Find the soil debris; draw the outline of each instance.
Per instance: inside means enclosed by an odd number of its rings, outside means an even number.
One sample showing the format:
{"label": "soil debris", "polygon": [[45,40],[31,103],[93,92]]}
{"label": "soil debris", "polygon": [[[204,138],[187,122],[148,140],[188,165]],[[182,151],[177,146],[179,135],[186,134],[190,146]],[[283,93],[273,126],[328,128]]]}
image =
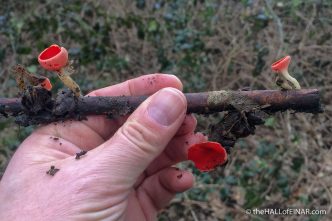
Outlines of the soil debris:
{"label": "soil debris", "polygon": [[46,174],[53,176],[61,169],[56,168],[54,168],[56,167],[52,165],[48,171],[47,170]]}
{"label": "soil debris", "polygon": [[226,113],[222,119],[217,123],[210,126],[210,130],[209,135],[211,140],[221,143],[226,150],[229,155],[231,149],[239,138],[247,137],[247,136],[255,134],[256,125],[260,125],[264,123],[266,118],[270,115],[262,111],[255,111],[245,112],[231,111]]}
{"label": "soil debris", "polygon": [[81,158],[81,157],[87,153],[87,151],[83,150],[77,153],[76,154],[75,159],[77,160]]}

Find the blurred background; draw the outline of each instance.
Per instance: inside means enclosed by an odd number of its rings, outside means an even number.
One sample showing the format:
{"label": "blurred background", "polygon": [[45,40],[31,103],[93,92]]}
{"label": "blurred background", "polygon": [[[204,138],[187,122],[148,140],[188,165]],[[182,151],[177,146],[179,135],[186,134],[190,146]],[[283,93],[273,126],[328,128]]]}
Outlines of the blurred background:
{"label": "blurred background", "polygon": [[[271,117],[256,130],[256,135],[240,140],[234,148],[231,161],[226,168],[210,173],[201,173],[194,169],[191,163],[184,163],[179,166],[192,171],[196,174],[196,183],[193,189],[176,197],[169,206],[159,214],[159,221],[180,220],[206,221],[225,220],[331,220],[332,198],[332,101],[332,0],[227,0],[223,1],[205,0],[138,0],[134,1],[78,0],[31,0],[27,1],[13,0],[0,0],[0,97],[15,97],[18,93],[15,81],[9,70],[14,64],[21,63],[32,72],[49,76],[56,89],[63,87],[58,79],[40,68],[36,58],[43,49],[54,42],[69,49],[70,58],[74,59],[77,72],[72,77],[78,82],[85,93],[94,89],[118,83],[143,74],[160,72],[175,74],[184,82],[184,92],[194,92],[223,89],[236,90],[246,87],[254,89],[276,89],[274,82],[275,75],[269,66],[279,58],[288,54],[293,57],[289,72],[298,79],[303,88],[319,88],[326,112],[318,115],[283,112]],[[33,127],[24,128],[16,126],[11,119],[0,119],[0,174],[2,174],[11,156],[22,140],[33,131]],[[262,216],[245,214],[245,209],[256,208],[294,208],[325,209],[329,215],[293,216]],[[205,117],[199,116],[198,130],[205,132],[211,122],[217,122],[219,115]]]}

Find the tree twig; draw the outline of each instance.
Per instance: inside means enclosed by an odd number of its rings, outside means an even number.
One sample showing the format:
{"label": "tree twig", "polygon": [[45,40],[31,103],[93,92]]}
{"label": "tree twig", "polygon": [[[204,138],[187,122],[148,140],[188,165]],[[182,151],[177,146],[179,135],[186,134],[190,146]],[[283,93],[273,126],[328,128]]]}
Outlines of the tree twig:
{"label": "tree twig", "polygon": [[[68,92],[61,91],[56,98],[48,97],[37,95],[33,98],[24,96],[21,98],[0,98],[0,113],[4,116],[14,116],[18,124],[25,126],[35,124],[47,123],[71,119],[81,119],[89,115],[107,115],[112,118],[125,115],[134,111],[148,96],[134,96],[102,97],[85,97],[77,98]],[[292,90],[288,91],[270,90],[236,91],[214,91],[198,93],[189,93],[185,94],[188,104],[188,113],[209,114],[217,112],[228,111],[248,112],[254,110],[263,110],[264,112],[271,113],[288,110],[293,110],[298,112],[317,113],[322,112],[320,100],[320,95],[318,89],[303,89],[301,90]]]}

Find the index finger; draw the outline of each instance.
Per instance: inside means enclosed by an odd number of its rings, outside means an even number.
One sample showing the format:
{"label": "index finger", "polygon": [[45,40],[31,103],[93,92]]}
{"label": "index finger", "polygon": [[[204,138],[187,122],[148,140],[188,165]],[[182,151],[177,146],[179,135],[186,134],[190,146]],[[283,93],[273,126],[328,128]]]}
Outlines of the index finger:
{"label": "index finger", "polygon": [[133,96],[150,95],[165,87],[173,87],[177,89],[182,90],[183,86],[180,80],[175,75],[165,74],[155,73],[157,74],[151,74],[145,75],[126,81],[122,83],[107,87],[99,89],[93,91],[88,94],[90,96]]}
{"label": "index finger", "polygon": [[[135,96],[150,95],[158,91],[163,88],[168,87],[172,87],[181,90],[184,88],[180,80],[175,75],[165,74],[155,73],[157,74],[151,74],[145,75],[129,80],[122,83],[107,87],[103,88],[93,91],[88,94],[90,96]],[[121,123],[125,118],[121,118],[116,121],[111,120],[104,116],[92,116],[87,119],[89,120],[83,122],[93,130],[95,131],[105,139],[108,139],[110,135],[112,135]]]}

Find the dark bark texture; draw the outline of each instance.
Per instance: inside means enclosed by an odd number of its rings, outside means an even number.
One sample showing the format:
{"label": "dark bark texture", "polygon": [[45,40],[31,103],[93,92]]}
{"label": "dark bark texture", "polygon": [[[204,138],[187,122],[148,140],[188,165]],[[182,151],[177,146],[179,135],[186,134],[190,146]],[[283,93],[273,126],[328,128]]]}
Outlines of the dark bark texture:
{"label": "dark bark texture", "polygon": [[[133,112],[148,96],[139,96],[97,97],[76,97],[68,90],[59,91],[55,98],[47,91],[41,88],[30,88],[19,98],[0,98],[0,114],[5,117],[15,117],[15,121],[20,125],[25,126],[61,121],[72,119],[80,120],[84,119],[89,115],[106,115],[111,118],[115,118]],[[271,114],[279,111],[292,110],[296,112],[318,113],[322,112],[322,108],[321,104],[319,91],[316,89],[304,89],[300,90],[292,90],[288,91],[270,90],[236,91],[216,91],[197,93],[189,93],[185,94],[188,104],[188,113],[207,114],[224,111],[233,112],[250,119],[256,119],[255,114],[260,113]]]}

